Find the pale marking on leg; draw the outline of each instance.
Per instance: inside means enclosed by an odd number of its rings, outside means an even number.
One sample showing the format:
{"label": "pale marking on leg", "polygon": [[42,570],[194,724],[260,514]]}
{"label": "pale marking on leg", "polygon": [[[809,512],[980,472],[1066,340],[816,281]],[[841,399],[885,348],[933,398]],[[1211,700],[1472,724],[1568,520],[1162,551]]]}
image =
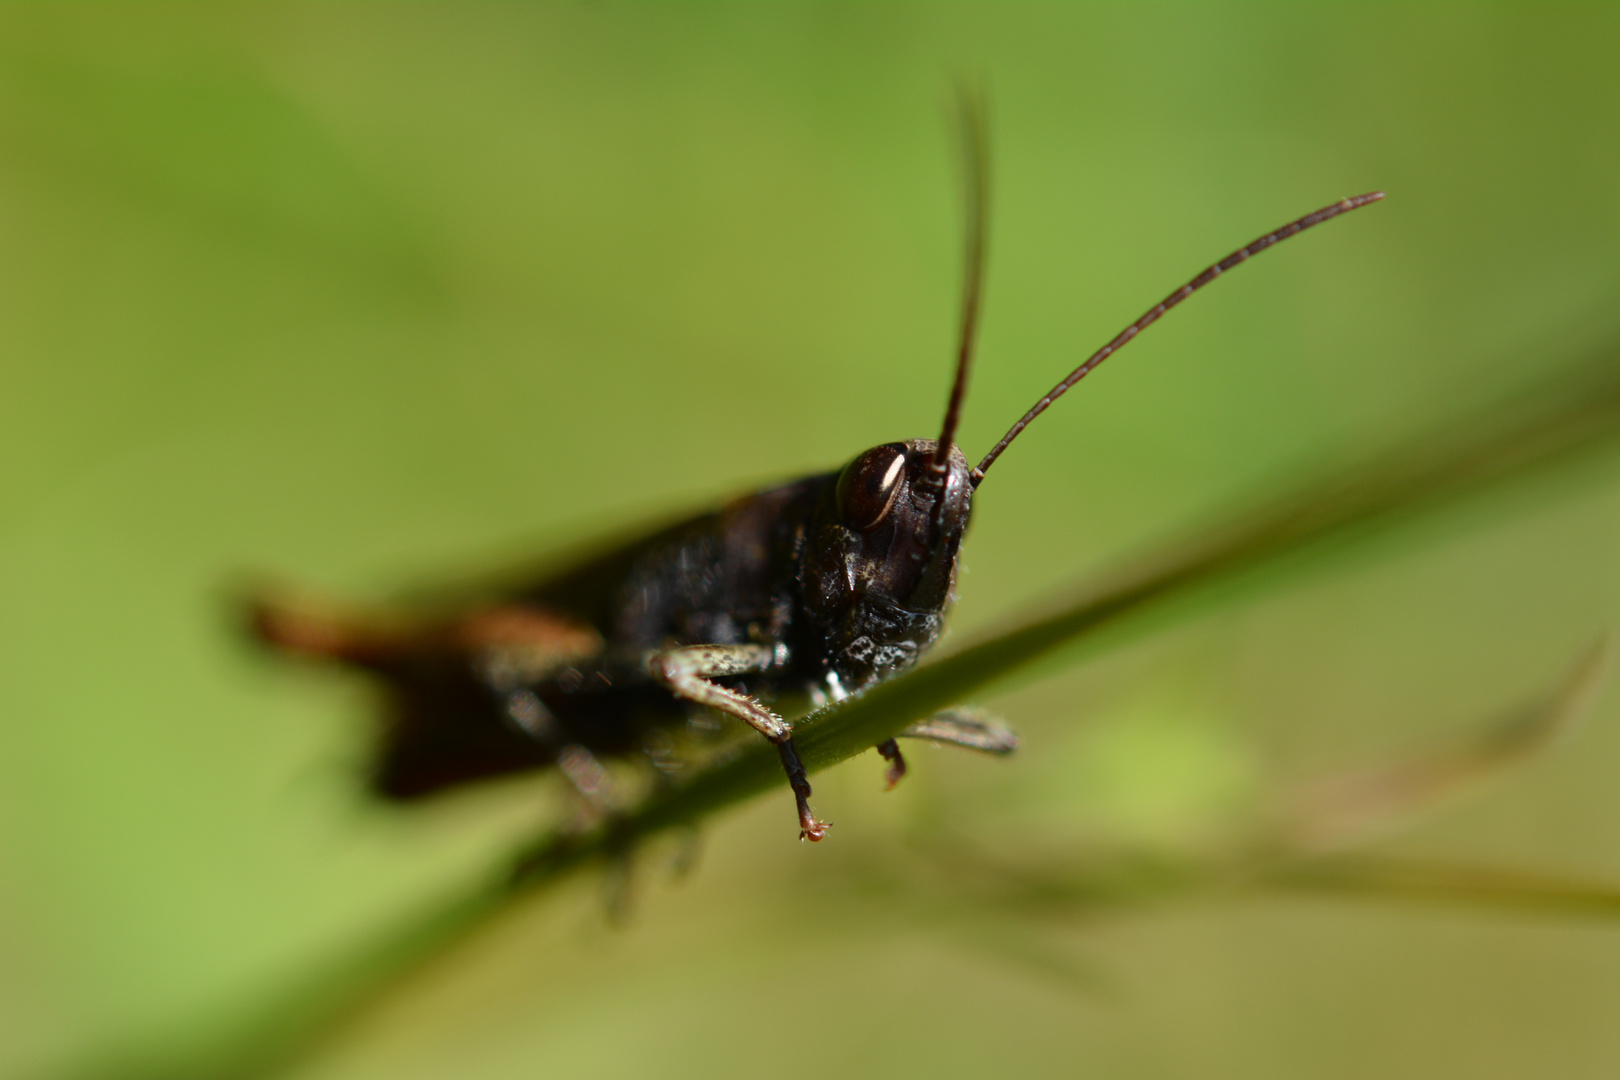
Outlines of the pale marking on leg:
{"label": "pale marking on leg", "polygon": [[619,808],[620,802],[611,776],[601,762],[588,749],[578,744],[569,744],[560,751],[557,758],[559,770],[589,809],[601,817],[610,816]]}
{"label": "pale marking on leg", "polygon": [[779,743],[791,735],[791,726],[752,697],[713,683],[708,679],[767,670],[776,663],[776,650],[764,645],[745,644],[741,645],[703,645],[678,648],[651,655],[647,662],[649,673],[681,697],[732,715],[753,727],[773,742]]}
{"label": "pale marking on leg", "polygon": [[554,716],[534,692],[526,688],[513,691],[506,695],[504,717],[509,725],[540,744],[555,743],[562,730]]}

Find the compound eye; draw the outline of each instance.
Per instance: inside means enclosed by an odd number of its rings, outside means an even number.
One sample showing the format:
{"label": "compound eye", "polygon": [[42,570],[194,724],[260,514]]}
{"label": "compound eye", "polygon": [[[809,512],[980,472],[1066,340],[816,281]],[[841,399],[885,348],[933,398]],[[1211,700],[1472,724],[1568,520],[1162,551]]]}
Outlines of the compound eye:
{"label": "compound eye", "polygon": [[839,510],[845,524],[859,531],[872,529],[884,520],[892,508],[903,485],[906,459],[905,444],[895,443],[874,448],[863,453],[844,469],[837,483],[837,498]]}

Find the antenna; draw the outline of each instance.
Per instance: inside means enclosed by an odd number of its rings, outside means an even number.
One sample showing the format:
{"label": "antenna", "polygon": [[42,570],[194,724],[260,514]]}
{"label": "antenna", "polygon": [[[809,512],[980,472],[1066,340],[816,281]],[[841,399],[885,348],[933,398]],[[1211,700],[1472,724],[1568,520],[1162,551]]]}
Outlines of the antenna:
{"label": "antenna", "polygon": [[942,488],[947,471],[950,452],[966,392],[981,302],[987,228],[988,184],[988,156],[985,108],[982,95],[963,84],[957,84],[957,115],[964,184],[965,238],[963,289],[955,376],[938,445],[929,464],[929,472]]}
{"label": "antenna", "polygon": [[[1209,267],[1156,305],[1078,367],[1037,402],[990,451],[972,472],[971,477],[976,487],[992,464],[1025,428],[1057,399],[1110,356],[1128,343],[1172,308],[1224,273],[1264,250],[1314,226],[1383,198],[1384,192],[1373,192],[1341,200],[1305,216],[1259,238]],[[954,414],[948,414],[947,431],[954,420]],[[958,401],[953,391],[953,409]],[[958,383],[965,378],[959,370]]]}

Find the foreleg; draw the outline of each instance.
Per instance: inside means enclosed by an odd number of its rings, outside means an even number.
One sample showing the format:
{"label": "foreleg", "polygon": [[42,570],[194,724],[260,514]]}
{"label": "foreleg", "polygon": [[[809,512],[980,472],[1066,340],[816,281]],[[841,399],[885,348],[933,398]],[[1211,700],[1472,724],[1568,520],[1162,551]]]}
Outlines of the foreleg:
{"label": "foreleg", "polygon": [[681,647],[654,654],[647,660],[648,672],[681,698],[727,713],[750,725],[776,745],[795,798],[801,827],[801,839],[820,841],[830,825],[816,820],[809,807],[810,783],[792,742],[790,725],[754,698],[711,681],[715,678],[767,671],[786,662],[783,648],[756,644],[737,645],[705,645]]}

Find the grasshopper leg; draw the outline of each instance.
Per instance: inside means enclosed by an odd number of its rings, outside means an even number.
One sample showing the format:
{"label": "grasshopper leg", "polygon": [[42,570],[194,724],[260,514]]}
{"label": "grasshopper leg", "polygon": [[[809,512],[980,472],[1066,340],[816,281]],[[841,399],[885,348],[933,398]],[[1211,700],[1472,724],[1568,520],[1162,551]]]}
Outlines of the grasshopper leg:
{"label": "grasshopper leg", "polygon": [[996,755],[1011,754],[1018,746],[1018,737],[992,714],[976,707],[968,706],[943,711],[911,725],[900,733],[900,737],[920,739],[940,744],[946,744]]}
{"label": "grasshopper leg", "polygon": [[[960,707],[938,713],[903,730],[898,737],[919,739],[939,744],[951,745],[997,755],[1009,754],[1018,747],[1018,737],[995,717],[977,707]],[[907,765],[896,740],[892,738],[877,746],[877,751],[890,763],[886,775],[886,790],[891,790],[907,774]]]}
{"label": "grasshopper leg", "polygon": [[897,742],[893,737],[879,744],[876,748],[882,757],[889,762],[889,767],[886,773],[886,785],[885,790],[892,790],[907,773],[908,769],[907,764]]}
{"label": "grasshopper leg", "polygon": [[[1018,738],[997,718],[978,707],[966,706],[940,712],[903,730],[898,737],[913,738],[998,755],[1009,754],[1017,748]],[[877,750],[890,764],[886,774],[886,790],[891,790],[907,774],[907,765],[896,740],[892,738],[877,746]]]}
{"label": "grasshopper leg", "polygon": [[587,810],[599,818],[609,818],[618,811],[621,802],[612,777],[600,760],[585,747],[576,743],[571,743],[560,750],[557,756],[557,767]]}
{"label": "grasshopper leg", "polygon": [[685,646],[653,654],[646,663],[650,674],[680,697],[731,715],[750,725],[776,745],[796,801],[802,840],[820,841],[830,825],[815,819],[808,802],[811,790],[806,771],[792,742],[790,725],[752,697],[710,681],[714,678],[769,670],[783,663],[782,648],[758,644]]}

